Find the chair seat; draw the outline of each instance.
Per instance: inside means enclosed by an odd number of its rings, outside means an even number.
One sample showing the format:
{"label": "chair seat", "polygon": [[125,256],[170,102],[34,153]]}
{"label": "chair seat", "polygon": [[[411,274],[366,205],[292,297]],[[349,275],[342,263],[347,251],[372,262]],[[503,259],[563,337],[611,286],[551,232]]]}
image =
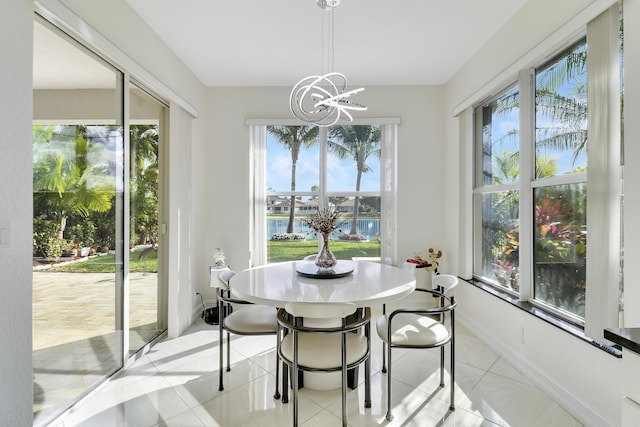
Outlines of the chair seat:
{"label": "chair seat", "polygon": [[249,335],[253,334],[257,335],[262,334],[275,334],[277,329],[277,312],[274,307],[255,305],[248,305],[250,306],[235,310],[224,318],[224,327],[234,333]]}
{"label": "chair seat", "polygon": [[[437,320],[427,316],[405,313],[401,313],[393,317],[391,335],[391,342],[394,346],[421,347],[428,347],[439,346],[446,343],[452,338],[449,329]],[[376,324],[378,335],[384,342],[389,343],[388,332],[388,315],[384,315],[379,318]]]}
{"label": "chair seat", "polygon": [[[331,334],[310,334],[301,332],[297,335],[299,340],[298,347],[298,362],[302,370],[305,367],[317,369],[340,369],[342,365],[341,354],[341,334],[337,333]],[[367,340],[364,336],[353,333],[346,334],[347,342],[347,364],[349,365],[357,362],[367,355],[368,349]],[[282,356],[290,361],[293,361],[293,334],[290,333],[282,340],[281,349]]]}

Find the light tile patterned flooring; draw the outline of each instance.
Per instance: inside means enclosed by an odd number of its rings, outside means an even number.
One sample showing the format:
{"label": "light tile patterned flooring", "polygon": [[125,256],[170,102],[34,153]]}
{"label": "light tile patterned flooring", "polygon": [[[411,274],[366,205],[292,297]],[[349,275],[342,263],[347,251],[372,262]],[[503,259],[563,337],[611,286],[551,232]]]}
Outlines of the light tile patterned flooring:
{"label": "light tile patterned flooring", "polygon": [[[33,271],[33,348],[34,392],[34,425],[42,425],[56,413],[65,408],[82,393],[102,378],[116,370],[116,354],[120,352],[116,344],[120,339],[120,334],[115,334],[115,283],[113,274],[91,273],[55,273],[44,271]],[[153,273],[131,273],[130,278],[130,299],[132,306],[130,321],[132,332],[130,336],[130,348],[138,349],[161,331],[156,329],[157,275]]]}
{"label": "light tile patterned flooring", "polygon": [[[218,328],[199,321],[178,338],[163,340],[125,371],[117,375],[95,393],[72,409],[58,426],[284,426],[291,425],[291,405],[272,398],[275,384],[275,337],[235,337],[232,341],[232,370],[225,374],[225,391],[218,391]],[[438,387],[439,352],[432,350],[394,350],[392,382],[394,420],[389,423],[384,420],[386,400],[386,374],[381,373],[381,343],[375,334],[372,338],[372,408],[364,409],[362,386],[348,393],[349,426],[560,426],[564,427],[579,426],[579,422],[466,329],[458,324],[456,350],[456,411],[448,411],[449,385],[442,389]],[[301,425],[305,427],[340,426],[340,390],[316,391],[302,388],[300,402]],[[374,314],[380,315],[379,307],[374,307]],[[360,382],[365,377],[360,371]]]}

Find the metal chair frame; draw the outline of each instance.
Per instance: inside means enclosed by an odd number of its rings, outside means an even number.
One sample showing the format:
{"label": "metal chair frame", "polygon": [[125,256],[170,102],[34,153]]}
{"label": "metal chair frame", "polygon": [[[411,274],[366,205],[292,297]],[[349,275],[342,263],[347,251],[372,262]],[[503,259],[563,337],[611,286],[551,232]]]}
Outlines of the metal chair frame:
{"label": "metal chair frame", "polygon": [[[457,303],[454,296],[445,296],[446,290],[442,287],[432,290],[418,288],[413,292],[423,292],[432,295],[440,300],[439,307],[427,308],[416,308],[406,309],[400,308],[387,315],[383,314],[383,317],[387,316],[387,329],[384,337],[379,333],[380,337],[386,345],[388,364],[388,369],[385,365],[384,357],[382,371],[387,373],[387,409],[386,418],[389,422],[393,420],[393,415],[391,409],[391,370],[392,348],[410,348],[415,349],[440,348],[440,387],[444,387],[445,346],[449,343],[451,348],[450,355],[450,410],[455,410],[454,400],[455,384],[455,327],[454,314]],[[448,338],[431,345],[417,345],[395,344],[391,341],[393,326],[393,318],[402,313],[420,316],[426,316],[437,319],[448,331]],[[446,325],[446,317],[448,317],[450,323],[448,327]],[[449,316],[445,315],[450,312]],[[450,289],[453,288],[455,284]]]}
{"label": "metal chair frame", "polygon": [[[230,334],[249,336],[268,335],[277,335],[279,328],[276,322],[277,309],[273,307],[274,313],[274,330],[267,332],[253,332],[245,330],[236,330],[226,325],[226,318],[233,315],[233,305],[254,305],[251,302],[234,297],[231,290],[230,280],[225,280],[220,277],[221,285],[217,291],[218,309],[219,323],[218,321],[219,333],[219,391],[224,390],[223,380],[224,350],[224,336],[226,330],[227,343],[226,347],[227,359],[227,365],[226,370],[228,373],[231,369],[230,358]],[[274,399],[280,399],[281,395],[279,389],[279,378],[280,356],[276,351],[276,383],[274,395]]]}
{"label": "metal chair frame", "polygon": [[[293,423],[294,427],[298,425],[298,371],[315,372],[341,372],[342,408],[342,426],[347,426],[346,392],[347,388],[347,371],[365,363],[365,407],[371,408],[370,377],[370,355],[371,351],[370,338],[370,319],[371,315],[370,308],[358,308],[355,312],[357,316],[349,315],[341,318],[341,326],[304,326],[303,321],[304,317],[291,315],[284,307],[278,310],[278,324],[279,330],[278,353],[283,363],[283,394],[282,398],[283,402],[288,401],[288,376],[287,367],[292,369],[293,411]],[[321,368],[301,365],[298,361],[298,342],[300,333],[317,334],[341,334],[341,366],[329,368]],[[366,354],[351,363],[347,363],[347,334],[357,332],[363,328],[367,344]],[[282,343],[288,333],[292,333],[293,347],[293,359],[289,359],[282,351]]]}

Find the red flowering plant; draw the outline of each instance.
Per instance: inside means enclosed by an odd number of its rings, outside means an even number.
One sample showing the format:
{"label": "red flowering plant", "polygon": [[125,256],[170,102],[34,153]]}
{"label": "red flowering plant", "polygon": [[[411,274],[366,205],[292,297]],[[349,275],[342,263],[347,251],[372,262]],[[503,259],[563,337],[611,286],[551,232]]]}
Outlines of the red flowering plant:
{"label": "red flowering plant", "polygon": [[416,268],[424,268],[431,271],[437,271],[438,263],[437,259],[441,258],[442,254],[440,250],[436,251],[432,248],[429,248],[427,258],[424,258],[421,253],[415,253],[413,257],[406,260],[406,262],[412,263],[416,264]]}

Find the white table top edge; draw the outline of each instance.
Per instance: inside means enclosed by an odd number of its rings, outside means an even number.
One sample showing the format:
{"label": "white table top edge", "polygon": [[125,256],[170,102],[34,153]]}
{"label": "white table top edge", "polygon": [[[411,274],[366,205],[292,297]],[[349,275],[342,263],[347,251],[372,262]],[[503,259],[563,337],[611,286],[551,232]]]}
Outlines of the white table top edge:
{"label": "white table top edge", "polygon": [[231,289],[238,297],[254,303],[279,307],[290,301],[300,301],[320,303],[327,302],[351,302],[360,307],[370,306],[398,300],[412,293],[416,285],[415,277],[409,270],[369,261],[352,261],[340,260],[339,262],[353,264],[354,272],[346,277],[317,279],[305,277],[297,273],[297,263],[307,263],[313,261],[293,261],[269,264],[244,270],[237,273],[231,280]]}

